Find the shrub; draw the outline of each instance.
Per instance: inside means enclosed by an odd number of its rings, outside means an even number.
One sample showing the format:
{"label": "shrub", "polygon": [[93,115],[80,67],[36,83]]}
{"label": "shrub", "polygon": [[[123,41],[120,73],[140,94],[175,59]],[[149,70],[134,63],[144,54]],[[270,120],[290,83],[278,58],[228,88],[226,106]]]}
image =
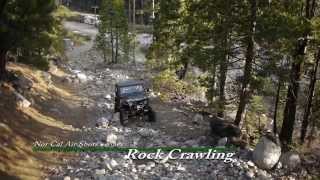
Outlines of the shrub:
{"label": "shrub", "polygon": [[153,78],[153,86],[154,90],[161,93],[161,94],[160,98],[164,100],[168,100],[174,97],[174,96],[178,96],[185,97],[185,96],[193,93],[196,91],[196,87],[193,86],[184,81],[178,79],[174,71],[170,70],[166,70],[162,72],[157,76]]}

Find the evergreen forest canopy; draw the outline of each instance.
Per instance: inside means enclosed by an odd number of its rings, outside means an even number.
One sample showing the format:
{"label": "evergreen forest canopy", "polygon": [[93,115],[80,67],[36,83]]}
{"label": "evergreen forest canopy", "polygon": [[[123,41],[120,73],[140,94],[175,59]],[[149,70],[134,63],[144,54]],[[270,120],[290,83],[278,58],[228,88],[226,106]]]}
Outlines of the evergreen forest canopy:
{"label": "evergreen forest canopy", "polygon": [[[316,84],[317,80],[320,51],[319,41],[320,25],[319,9],[320,1],[316,0],[275,1],[269,0],[253,0],[235,1],[225,0],[221,1],[201,0],[180,1],[172,0],[160,0],[157,4],[156,18],[154,24],[154,34],[155,41],[152,46],[149,55],[149,59],[153,65],[163,68],[175,68],[182,65],[183,72],[179,78],[183,79],[189,66],[197,66],[209,74],[205,84],[208,89],[208,100],[216,104],[217,116],[224,117],[227,104],[231,102],[226,97],[226,89],[228,72],[236,67],[242,70],[242,75],[233,82],[239,87],[237,91],[237,112],[234,122],[238,126],[244,122],[246,111],[252,109],[258,97],[268,94],[275,97],[274,120],[273,132],[279,133],[282,144],[288,148],[293,142],[292,138],[296,122],[301,120],[300,137],[300,143],[303,143],[306,137],[308,128],[312,123],[312,130],[319,122],[319,106],[316,105],[319,94],[319,85]],[[303,113],[303,117],[298,116],[298,111]]]}

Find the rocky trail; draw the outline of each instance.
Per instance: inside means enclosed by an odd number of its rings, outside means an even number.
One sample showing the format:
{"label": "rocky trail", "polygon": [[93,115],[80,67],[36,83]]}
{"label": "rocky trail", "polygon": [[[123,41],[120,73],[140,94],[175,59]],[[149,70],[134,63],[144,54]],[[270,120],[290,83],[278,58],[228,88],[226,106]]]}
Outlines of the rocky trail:
{"label": "rocky trail", "polygon": [[[149,80],[153,74],[144,68],[143,63],[122,65],[108,65],[104,64],[102,58],[93,47],[93,39],[91,41],[79,47],[72,48],[67,51],[68,63],[63,65],[70,73],[64,80],[65,84],[75,87],[78,93],[83,99],[81,106],[87,109],[94,109],[95,115],[89,116],[84,120],[87,125],[79,128],[82,129],[75,136],[75,140],[80,142],[95,143],[107,143],[122,147],[195,147],[214,146],[217,139],[210,134],[209,124],[207,118],[200,114],[195,113],[189,110],[192,105],[168,103],[161,102],[158,97],[152,93],[151,103],[157,114],[157,121],[153,123],[136,120],[125,127],[121,126],[119,121],[118,114],[113,114],[114,90],[115,83],[126,79],[142,79]],[[113,152],[87,153],[80,153],[78,159],[64,159],[66,165],[54,168],[50,172],[49,179],[84,179],[111,180],[134,179],[151,179],[158,180],[181,179],[270,179],[273,175],[266,171],[258,168],[253,162],[249,160],[251,156],[251,150],[238,148],[235,157],[236,161],[232,163],[225,163],[219,160],[141,160],[123,159],[126,154]],[[70,30],[77,30],[86,29],[85,33],[94,38],[97,31],[92,26],[74,23],[65,25]]]}

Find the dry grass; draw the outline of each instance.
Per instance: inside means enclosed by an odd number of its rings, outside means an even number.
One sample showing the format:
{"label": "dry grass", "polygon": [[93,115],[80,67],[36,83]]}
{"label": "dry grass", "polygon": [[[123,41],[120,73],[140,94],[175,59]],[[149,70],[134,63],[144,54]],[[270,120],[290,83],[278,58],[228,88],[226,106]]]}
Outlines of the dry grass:
{"label": "dry grass", "polygon": [[[55,95],[59,97],[62,97],[63,100],[65,98],[76,101],[81,99],[80,98],[72,94],[66,90],[58,87],[56,86],[49,86],[48,83],[43,77],[42,71],[36,69],[28,66],[27,65],[10,63],[8,66],[8,69],[20,74],[22,74],[27,78],[33,81],[34,82],[32,90],[32,92],[37,94],[41,94],[43,99],[46,100],[52,96],[53,95]],[[53,75],[57,75],[61,77],[65,76],[66,74],[61,70],[57,68],[57,69]]]}

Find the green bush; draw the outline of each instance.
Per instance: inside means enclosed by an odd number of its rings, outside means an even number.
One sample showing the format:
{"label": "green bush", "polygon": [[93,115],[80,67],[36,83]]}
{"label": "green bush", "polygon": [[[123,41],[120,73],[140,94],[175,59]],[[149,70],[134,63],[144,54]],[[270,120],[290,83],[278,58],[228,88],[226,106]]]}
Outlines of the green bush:
{"label": "green bush", "polygon": [[58,19],[59,18],[63,20],[76,21],[80,21],[81,16],[80,15],[78,12],[71,11],[70,9],[62,5],[60,5],[55,12],[54,16],[55,15]]}
{"label": "green bush", "polygon": [[174,71],[170,70],[165,70],[158,75],[153,78],[153,87],[156,92],[160,92],[161,94],[160,98],[163,100],[168,100],[175,96],[183,96],[194,93],[196,91],[196,87],[193,86],[184,81],[178,79]]}
{"label": "green bush", "polygon": [[44,71],[48,71],[49,69],[49,62],[47,58],[42,56],[36,55],[32,56],[33,57],[29,56],[20,56],[18,57],[18,61],[25,64],[31,65],[39,69]]}

